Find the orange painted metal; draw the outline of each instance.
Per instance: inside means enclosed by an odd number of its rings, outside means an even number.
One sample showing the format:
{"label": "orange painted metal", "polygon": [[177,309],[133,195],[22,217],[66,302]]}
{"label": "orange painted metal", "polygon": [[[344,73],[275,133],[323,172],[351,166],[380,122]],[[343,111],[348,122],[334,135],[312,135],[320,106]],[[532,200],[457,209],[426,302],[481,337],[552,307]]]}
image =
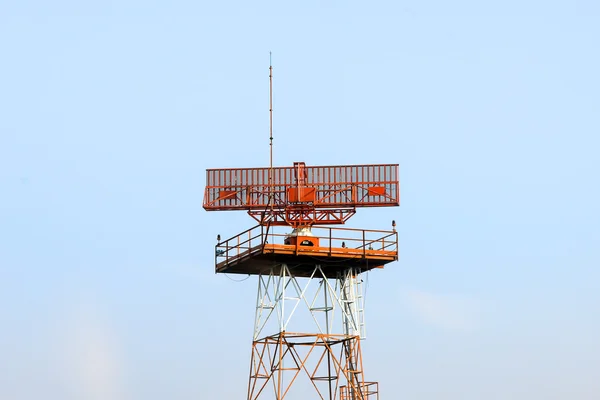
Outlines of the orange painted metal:
{"label": "orange painted metal", "polygon": [[[358,386],[360,390],[358,390],[359,395],[356,394],[352,386],[344,385],[340,387],[340,400],[370,399],[379,400],[379,391],[378,382],[363,382]],[[358,397],[361,395],[363,397]]]}
{"label": "orange painted metal", "polygon": [[300,187],[298,188],[292,187],[287,189],[287,198],[289,203],[305,203],[310,202],[314,203],[317,200],[316,195],[316,189],[313,187]]}
{"label": "orange painted metal", "polygon": [[369,196],[385,196],[386,190],[386,188],[381,186],[376,186],[368,188],[368,192]]}
{"label": "orange painted metal", "polygon": [[310,236],[289,236],[284,241],[284,245],[290,245],[298,247],[300,246],[305,247],[314,247],[319,248],[320,239],[318,237]]}
{"label": "orange painted metal", "polygon": [[300,226],[308,226],[324,224],[342,224],[355,213],[355,207],[371,207],[398,206],[400,201],[398,164],[330,166],[307,166],[301,162],[297,162],[291,167],[223,169],[208,169],[204,197],[203,206],[207,211],[245,210],[261,224]]}
{"label": "orange painted metal", "polygon": [[333,398],[334,393],[340,393],[340,400],[378,400],[378,398],[377,382],[364,382],[363,363],[359,337],[337,334],[299,333],[281,332],[253,342],[250,374],[247,399],[254,400],[267,397],[282,400],[289,392],[298,377],[303,376],[310,381],[320,399]]}
{"label": "orange painted metal", "polygon": [[[296,277],[310,276],[311,267],[317,261],[322,260],[325,274],[335,277],[341,268],[359,267],[364,271],[381,267],[386,264],[398,260],[398,234],[395,230],[389,231],[357,229],[336,227],[312,227],[312,236],[291,236],[287,234],[274,232],[274,228],[258,225],[240,234],[220,242],[215,246],[215,273],[258,275],[263,273],[266,266],[293,261],[296,266]],[[306,263],[306,271],[302,268]]]}

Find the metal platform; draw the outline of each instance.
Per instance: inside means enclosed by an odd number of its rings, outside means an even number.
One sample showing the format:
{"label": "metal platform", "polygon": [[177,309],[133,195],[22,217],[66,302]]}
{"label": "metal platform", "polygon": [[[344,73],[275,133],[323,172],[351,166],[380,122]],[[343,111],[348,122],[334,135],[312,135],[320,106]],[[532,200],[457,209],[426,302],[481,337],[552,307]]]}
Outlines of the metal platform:
{"label": "metal platform", "polygon": [[300,241],[293,244],[285,244],[290,238],[289,234],[274,232],[274,228],[259,225],[217,244],[215,249],[216,263],[216,273],[260,275],[277,268],[284,264],[298,277],[311,277],[316,264],[320,264],[327,277],[336,277],[339,273],[352,267],[365,271],[383,266],[398,259],[398,232],[360,229],[312,227],[312,236],[319,245],[302,245]]}

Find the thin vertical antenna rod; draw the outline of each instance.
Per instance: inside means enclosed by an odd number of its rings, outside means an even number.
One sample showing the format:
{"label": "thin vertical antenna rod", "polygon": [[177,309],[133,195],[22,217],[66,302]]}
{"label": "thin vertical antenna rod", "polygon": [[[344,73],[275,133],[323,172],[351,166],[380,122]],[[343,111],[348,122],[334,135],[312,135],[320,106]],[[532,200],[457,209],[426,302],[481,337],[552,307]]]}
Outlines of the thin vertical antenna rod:
{"label": "thin vertical antenna rod", "polygon": [[269,75],[269,110],[270,124],[269,128],[270,150],[270,159],[269,180],[270,188],[269,197],[269,201],[271,212],[271,216],[273,215],[274,201],[274,193],[273,170],[273,101],[272,78],[272,52],[269,53],[270,58]]}

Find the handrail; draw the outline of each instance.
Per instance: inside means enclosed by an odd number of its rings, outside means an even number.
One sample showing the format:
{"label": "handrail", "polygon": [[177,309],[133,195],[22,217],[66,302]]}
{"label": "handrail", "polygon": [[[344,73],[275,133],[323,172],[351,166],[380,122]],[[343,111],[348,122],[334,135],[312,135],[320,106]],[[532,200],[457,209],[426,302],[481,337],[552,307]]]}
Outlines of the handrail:
{"label": "handrail", "polygon": [[[330,256],[334,253],[333,249],[347,249],[346,252],[357,255],[356,250],[360,251],[362,258],[366,258],[371,251],[398,252],[398,233],[394,231],[372,230],[351,228],[329,227],[313,227],[313,236],[321,241],[319,248]],[[265,225],[257,225],[223,241],[219,242],[215,247],[215,260],[218,265],[218,257],[223,257],[226,264],[234,260],[252,253],[257,249],[264,250],[268,242],[268,236],[271,235],[273,243],[289,249],[293,249],[296,256],[300,251],[305,250],[297,241],[294,245],[285,245],[283,242],[290,233],[274,233],[271,224]],[[277,243],[280,239],[282,243]]]}

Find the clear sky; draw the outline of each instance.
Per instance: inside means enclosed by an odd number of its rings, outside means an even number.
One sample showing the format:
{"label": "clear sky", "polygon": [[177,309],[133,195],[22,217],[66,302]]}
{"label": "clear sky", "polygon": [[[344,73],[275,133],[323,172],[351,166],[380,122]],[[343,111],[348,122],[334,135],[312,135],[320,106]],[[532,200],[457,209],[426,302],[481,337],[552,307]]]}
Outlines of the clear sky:
{"label": "clear sky", "polygon": [[273,51],[275,83],[275,165],[288,166],[295,160],[313,164],[400,163],[402,205],[398,208],[359,211],[349,226],[387,230],[396,219],[401,240],[401,260],[370,274],[366,315],[370,334],[363,347],[367,380],[379,380],[383,399],[456,400],[600,399],[600,161],[600,5],[594,1],[306,1],[302,2],[100,1],[1,1],[0,7],[0,398],[10,400],[64,399],[85,400],[241,399],[245,396],[251,343],[256,279],[237,282],[212,274],[216,233],[229,237],[254,225],[245,213],[207,213],[201,208],[206,168],[268,166],[268,52]]}

